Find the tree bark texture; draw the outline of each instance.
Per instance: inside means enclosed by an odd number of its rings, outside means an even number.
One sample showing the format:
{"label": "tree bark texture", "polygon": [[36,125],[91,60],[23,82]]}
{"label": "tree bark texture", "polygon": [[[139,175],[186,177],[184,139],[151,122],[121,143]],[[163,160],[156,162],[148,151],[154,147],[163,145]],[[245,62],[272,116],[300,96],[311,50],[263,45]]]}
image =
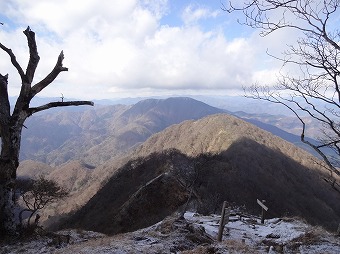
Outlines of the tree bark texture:
{"label": "tree bark texture", "polygon": [[62,64],[64,57],[63,51],[59,54],[56,65],[47,76],[36,84],[32,85],[33,78],[40,59],[37,49],[37,45],[35,39],[35,33],[28,28],[23,32],[27,39],[30,57],[27,66],[26,73],[17,61],[15,55],[11,50],[0,43],[0,48],[9,55],[12,64],[16,69],[21,79],[21,90],[12,113],[11,112],[8,94],[8,75],[0,75],[0,132],[1,142],[0,165],[0,238],[6,236],[15,234],[16,230],[16,224],[14,214],[14,207],[16,171],[19,165],[19,156],[22,128],[26,119],[34,113],[55,107],[68,106],[89,105],[94,106],[93,102],[89,101],[72,101],[52,102],[38,107],[30,108],[29,105],[32,98],[54,81],[57,76],[63,71],[69,70]]}
{"label": "tree bark texture", "polygon": [[8,75],[4,76],[0,75],[0,127],[1,143],[0,166],[0,231],[1,235],[14,234],[16,230],[13,209],[14,211],[14,187],[16,176],[16,168],[19,166],[18,159],[20,137],[21,131],[16,131],[11,128],[10,106],[9,104],[7,88],[8,82]]}

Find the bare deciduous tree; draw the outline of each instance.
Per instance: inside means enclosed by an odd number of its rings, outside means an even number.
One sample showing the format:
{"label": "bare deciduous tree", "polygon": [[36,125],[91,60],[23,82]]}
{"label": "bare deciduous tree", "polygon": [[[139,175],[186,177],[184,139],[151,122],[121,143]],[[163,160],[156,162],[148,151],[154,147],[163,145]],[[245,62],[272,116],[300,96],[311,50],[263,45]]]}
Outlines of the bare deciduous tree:
{"label": "bare deciduous tree", "polygon": [[19,158],[21,135],[25,120],[33,114],[50,108],[66,106],[93,105],[92,101],[71,101],[53,102],[37,107],[30,107],[31,100],[40,92],[54,81],[60,73],[69,70],[63,64],[64,55],[62,50],[60,53],[55,66],[49,74],[43,79],[33,85],[33,80],[40,58],[38,54],[35,33],[28,27],[22,32],[26,35],[29,51],[29,59],[27,67],[25,72],[18,62],[15,55],[11,49],[0,43],[0,48],[7,53],[10,58],[12,64],[16,69],[21,79],[21,90],[13,110],[11,110],[8,93],[8,74],[4,75],[0,75],[0,129],[1,143],[0,166],[0,236],[3,236],[15,234],[16,226],[13,213],[15,196],[14,191],[14,186],[16,178],[16,173],[19,163]]}
{"label": "bare deciduous tree", "polygon": [[36,180],[28,179],[17,181],[16,188],[18,190],[21,197],[26,207],[26,208],[20,211],[19,215],[20,221],[20,225],[23,226],[23,222],[22,215],[25,212],[30,212],[27,222],[27,227],[31,226],[31,220],[33,216],[37,211],[42,209],[46,207],[47,205],[52,203],[57,200],[66,197],[68,194],[68,192],[60,186],[58,184],[56,181],[50,180],[42,176],[41,176]]}
{"label": "bare deciduous tree", "polygon": [[[339,84],[340,66],[340,32],[338,28],[339,6],[340,0],[326,0],[322,1],[314,0],[249,0],[237,5],[236,1],[231,1],[222,8],[227,12],[242,12],[244,20],[239,23],[261,30],[260,35],[265,36],[282,29],[296,29],[301,34],[296,40],[296,44],[288,46],[281,56],[271,56],[282,62],[283,66],[289,66],[295,68],[295,73],[281,72],[278,76],[277,84],[273,87],[257,84],[245,89],[247,97],[263,100],[282,105],[292,111],[300,122],[302,127],[301,136],[301,141],[309,145],[323,158],[331,173],[331,177],[335,174],[339,175],[340,137],[340,125],[339,121],[340,111],[340,89]],[[308,130],[308,123],[303,116],[308,116],[322,125],[317,142],[311,141],[305,137]],[[327,150],[332,149],[335,155],[331,155]],[[333,187],[336,180],[332,180]]]}

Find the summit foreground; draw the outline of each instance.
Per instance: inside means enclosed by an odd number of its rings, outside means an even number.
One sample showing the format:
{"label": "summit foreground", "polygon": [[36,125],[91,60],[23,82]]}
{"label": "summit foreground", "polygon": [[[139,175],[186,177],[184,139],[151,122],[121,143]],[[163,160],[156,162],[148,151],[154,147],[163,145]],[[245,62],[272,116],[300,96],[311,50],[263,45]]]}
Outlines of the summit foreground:
{"label": "summit foreground", "polygon": [[224,230],[222,242],[216,241],[220,216],[216,215],[204,216],[190,212],[186,212],[185,219],[178,219],[178,215],[173,215],[152,226],[129,233],[119,234],[111,237],[90,231],[68,230],[61,231],[53,236],[46,236],[18,244],[0,245],[2,253],[86,253],[90,254],[95,253],[186,253],[300,253],[339,253],[340,247],[340,239],[319,227],[313,227],[298,219],[278,218],[266,220],[264,225],[260,224],[256,217],[241,220],[237,217],[231,217]]}

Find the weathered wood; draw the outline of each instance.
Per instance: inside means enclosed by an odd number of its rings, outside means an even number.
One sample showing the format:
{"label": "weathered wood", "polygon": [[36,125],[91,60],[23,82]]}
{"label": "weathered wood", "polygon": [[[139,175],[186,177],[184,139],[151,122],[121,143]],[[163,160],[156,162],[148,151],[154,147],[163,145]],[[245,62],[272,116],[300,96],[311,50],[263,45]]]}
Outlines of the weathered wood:
{"label": "weathered wood", "polygon": [[33,80],[35,72],[39,62],[40,58],[38,54],[37,47],[35,39],[35,33],[32,31],[31,31],[30,27],[26,27],[28,28],[22,32],[26,35],[28,43],[30,55],[29,61],[27,66],[26,73],[27,83],[31,84]]}
{"label": "weathered wood", "polygon": [[63,64],[64,54],[62,50],[60,54],[59,54],[57,62],[55,66],[51,72],[42,80],[33,86],[31,90],[31,96],[32,98],[42,90],[55,80],[55,78],[61,73],[59,72],[68,71],[68,68],[64,67]]}
{"label": "weathered wood", "polygon": [[4,45],[0,43],[0,48],[6,52],[10,57],[12,65],[16,68],[22,80],[23,80],[25,75],[22,68],[21,67],[17,61],[16,57],[10,48],[5,47]]}
{"label": "weathered wood", "polygon": [[226,226],[224,225],[228,224],[231,210],[229,206],[228,208],[225,208],[225,213],[223,222],[223,226]]}
{"label": "weathered wood", "polygon": [[268,211],[268,207],[263,204],[265,202],[264,199],[261,203],[261,201],[257,199],[257,203],[261,206],[262,210],[261,215],[261,224],[264,224],[265,216],[265,212]]}
{"label": "weathered wood", "polygon": [[262,208],[261,217],[261,224],[264,224],[265,218],[265,209]]}
{"label": "weathered wood", "polygon": [[59,107],[64,106],[62,107],[69,106],[74,106],[87,105],[94,106],[94,103],[90,101],[64,101],[60,102],[51,102],[41,106],[37,107],[29,108],[28,111],[29,115],[31,115],[40,111],[42,111],[50,108]]}
{"label": "weathered wood", "polygon": [[266,211],[268,211],[268,207],[264,205],[261,201],[257,199],[257,203]]}
{"label": "weathered wood", "polygon": [[219,226],[218,236],[217,237],[217,241],[221,242],[222,241],[222,237],[225,224],[224,225],[225,210],[227,205],[227,201],[224,201],[223,203],[221,215]]}
{"label": "weathered wood", "polygon": [[14,206],[13,197],[14,193],[12,184],[7,182],[7,183],[3,184],[2,182],[0,185],[0,204],[1,208],[0,219],[0,236],[10,235],[14,235],[16,230],[16,227],[14,218]]}

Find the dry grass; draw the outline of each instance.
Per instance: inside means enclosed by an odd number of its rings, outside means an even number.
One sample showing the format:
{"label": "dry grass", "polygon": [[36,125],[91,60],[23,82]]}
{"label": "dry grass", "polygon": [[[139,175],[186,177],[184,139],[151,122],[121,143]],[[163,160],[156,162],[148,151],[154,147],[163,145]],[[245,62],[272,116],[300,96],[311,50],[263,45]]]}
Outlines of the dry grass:
{"label": "dry grass", "polygon": [[260,252],[251,246],[248,245],[245,241],[239,240],[235,240],[229,239],[231,240],[226,240],[222,242],[222,245],[227,249],[228,253],[262,253]]}
{"label": "dry grass", "polygon": [[200,246],[191,250],[187,250],[180,252],[183,254],[210,254],[221,253],[217,251],[219,250],[213,246]]}
{"label": "dry grass", "polygon": [[309,231],[302,235],[294,239],[289,243],[286,246],[286,248],[291,250],[294,251],[298,250],[298,248],[302,245],[314,245],[320,243],[321,240],[322,242],[322,237],[325,233],[325,230],[321,229],[320,227],[316,227],[311,231]]}

